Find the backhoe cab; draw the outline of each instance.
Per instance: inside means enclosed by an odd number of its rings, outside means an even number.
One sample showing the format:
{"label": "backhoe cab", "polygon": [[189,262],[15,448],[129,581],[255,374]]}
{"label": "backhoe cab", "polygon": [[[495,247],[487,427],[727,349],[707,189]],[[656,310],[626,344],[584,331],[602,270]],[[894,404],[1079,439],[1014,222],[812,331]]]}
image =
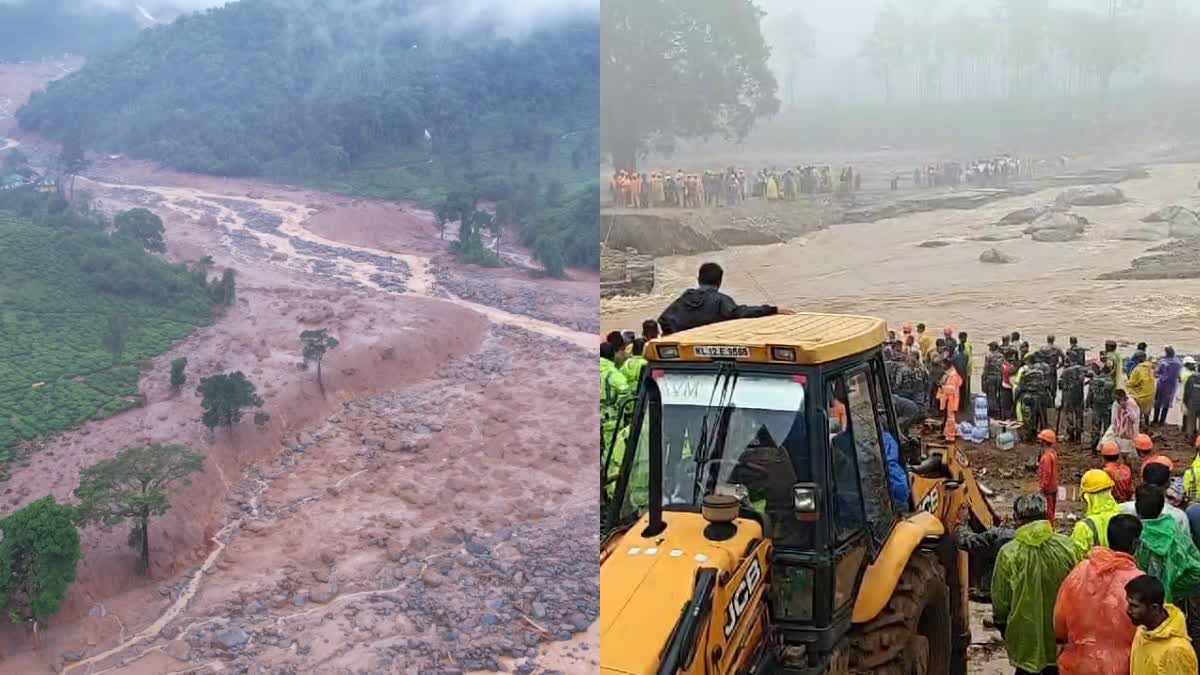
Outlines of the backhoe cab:
{"label": "backhoe cab", "polygon": [[[603,457],[604,542],[601,561],[601,672],[644,675],[763,673],[965,673],[967,559],[952,545],[952,523],[972,481],[961,455],[943,451],[927,466],[921,498],[927,509],[912,514],[911,504],[894,504],[888,486],[885,447],[901,442],[882,361],[885,322],[867,317],[801,314],[723,322],[649,342],[644,353],[648,361],[627,437],[612,439],[616,449]],[[990,521],[989,511],[980,509],[977,519]]]}

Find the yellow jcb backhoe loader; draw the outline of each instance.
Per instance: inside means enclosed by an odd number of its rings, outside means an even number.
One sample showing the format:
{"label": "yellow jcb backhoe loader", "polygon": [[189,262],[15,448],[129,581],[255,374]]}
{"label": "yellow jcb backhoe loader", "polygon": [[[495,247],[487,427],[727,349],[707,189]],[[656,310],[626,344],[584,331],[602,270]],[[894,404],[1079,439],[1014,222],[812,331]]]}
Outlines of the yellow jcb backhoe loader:
{"label": "yellow jcb backhoe loader", "polygon": [[969,505],[974,527],[990,527],[994,517],[962,453],[954,447],[932,448],[913,471],[911,503],[893,504],[887,476],[887,448],[899,454],[901,442],[883,363],[884,321],[865,317],[799,314],[724,322],[671,335],[647,344],[647,364],[627,437],[609,440],[602,467],[601,672],[607,675],[735,675],[767,673],[862,673],[942,675],[965,672],[965,650],[970,640],[967,612],[968,559],[952,542],[960,505]]}

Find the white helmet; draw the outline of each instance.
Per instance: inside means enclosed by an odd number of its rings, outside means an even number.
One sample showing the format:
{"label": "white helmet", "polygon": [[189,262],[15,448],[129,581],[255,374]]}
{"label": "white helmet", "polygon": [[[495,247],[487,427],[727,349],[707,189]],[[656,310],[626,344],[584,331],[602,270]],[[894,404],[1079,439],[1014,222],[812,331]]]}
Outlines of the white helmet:
{"label": "white helmet", "polygon": [[1197,360],[1191,356],[1186,356],[1183,360],[1183,365],[1195,365]]}

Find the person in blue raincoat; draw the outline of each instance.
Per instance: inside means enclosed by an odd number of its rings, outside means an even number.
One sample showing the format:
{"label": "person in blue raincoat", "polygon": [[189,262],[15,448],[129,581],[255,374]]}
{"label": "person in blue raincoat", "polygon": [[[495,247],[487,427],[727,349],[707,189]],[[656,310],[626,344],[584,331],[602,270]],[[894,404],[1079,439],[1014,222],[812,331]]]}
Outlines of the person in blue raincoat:
{"label": "person in blue raincoat", "polygon": [[883,436],[889,486],[896,507],[904,512],[910,509],[909,504],[911,496],[911,487],[907,470],[901,457],[899,445],[896,439],[887,428],[885,420],[881,418],[880,423],[881,428],[885,429]]}

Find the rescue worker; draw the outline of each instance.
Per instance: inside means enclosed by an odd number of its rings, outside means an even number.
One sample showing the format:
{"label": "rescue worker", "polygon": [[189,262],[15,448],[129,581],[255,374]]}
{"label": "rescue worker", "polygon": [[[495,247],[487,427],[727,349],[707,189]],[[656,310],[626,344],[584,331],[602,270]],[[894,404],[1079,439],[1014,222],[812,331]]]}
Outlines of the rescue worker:
{"label": "rescue worker", "polygon": [[1015,353],[1005,355],[1001,368],[1001,377],[999,409],[1003,420],[1011,420],[1015,419],[1017,408],[1015,404],[1015,388],[1014,375],[1017,371]]}
{"label": "rescue worker", "polygon": [[952,355],[952,362],[962,381],[960,385],[959,398],[959,414],[968,415],[971,404],[971,388],[972,358],[973,348],[967,340],[967,332],[960,332],[958,337],[957,348]]}
{"label": "rescue worker", "polygon": [[946,441],[953,442],[957,437],[957,415],[959,408],[959,397],[963,379],[958,370],[948,358],[944,360],[945,373],[938,396],[939,405],[945,416],[944,429],[944,437]]}
{"label": "rescue worker", "polygon": [[1014,361],[1019,357],[1019,352],[1015,344],[1011,342],[1011,335],[1004,335],[1001,339],[1001,351],[1005,356],[1007,358]]}
{"label": "rescue worker", "polygon": [[1079,550],[1080,556],[1086,556],[1090,549],[1097,546],[1107,547],[1109,544],[1107,534],[1108,523],[1115,516],[1120,514],[1120,507],[1113,495],[1114,481],[1104,470],[1092,469],[1084,473],[1079,487],[1086,507],[1085,516],[1075,524],[1071,537]]}
{"label": "rescue worker", "polygon": [[623,424],[620,419],[620,410],[625,400],[631,393],[630,387],[615,362],[616,353],[611,343],[606,341],[600,345],[600,378],[601,390],[600,394],[602,445],[602,453],[606,450],[617,428]]}
{"label": "rescue worker", "polygon": [[1100,451],[1104,463],[1103,470],[1114,482],[1112,493],[1114,498],[1119,502],[1126,502],[1133,499],[1133,489],[1132,472],[1129,466],[1121,461],[1119,448],[1114,441],[1108,441],[1103,444]]}
{"label": "rescue worker", "polygon": [[646,339],[638,337],[634,339],[631,345],[630,354],[620,368],[621,372],[632,391],[636,392],[640,386],[642,373],[647,362],[643,355]]}
{"label": "rescue worker", "polygon": [[926,327],[924,323],[918,323],[916,327],[916,340],[923,362],[927,364],[931,364],[931,357],[936,344],[935,338],[926,331]]}
{"label": "rescue worker", "polygon": [[1072,363],[1061,371],[1058,381],[1062,394],[1062,401],[1059,414],[1066,416],[1066,429],[1068,439],[1074,442],[1082,442],[1083,438],[1084,414],[1084,379],[1087,371],[1084,366]]}
{"label": "rescue worker", "polygon": [[642,326],[642,336],[647,342],[659,337],[659,327],[657,321],[653,319],[648,319],[643,321]]}
{"label": "rescue worker", "polygon": [[[1036,361],[1047,366],[1048,368],[1047,378],[1048,388],[1052,395],[1056,395],[1058,390],[1057,383],[1057,375],[1065,360],[1065,355],[1061,349],[1054,344],[1056,339],[1054,335],[1047,335],[1046,342],[1038,351],[1039,355]],[[1050,407],[1054,407],[1052,403]]]}
{"label": "rescue worker", "polygon": [[1128,394],[1136,401],[1140,411],[1142,429],[1149,429],[1151,411],[1155,396],[1156,384],[1153,367],[1142,352],[1135,352],[1131,359],[1134,365],[1129,377],[1126,389]]}
{"label": "rescue worker", "polygon": [[943,335],[942,339],[945,350],[946,351],[952,354],[957,351],[958,343],[953,336],[953,329],[947,326],[943,330]]}
{"label": "rescue worker", "polygon": [[[1166,495],[1170,481],[1170,467],[1160,461],[1154,461],[1146,464],[1140,473],[1143,483],[1157,489],[1163,494],[1164,504],[1161,511],[1162,515],[1169,517],[1175,525],[1176,529],[1182,536],[1190,538],[1191,534],[1190,524],[1184,511],[1166,501]],[[1138,515],[1135,490],[1135,501],[1121,503],[1120,508],[1123,513]]]}
{"label": "rescue worker", "polygon": [[1132,623],[1137,626],[1131,647],[1129,666],[1129,675],[1167,675],[1196,673],[1199,667],[1195,651],[1186,628],[1184,615],[1179,608],[1167,602],[1164,584],[1152,575],[1144,574],[1129,581],[1125,586],[1127,601],[1127,613]]}
{"label": "rescue worker", "polygon": [[772,305],[751,306],[738,304],[728,295],[721,293],[719,289],[723,279],[723,270],[718,263],[708,262],[701,265],[698,274],[698,287],[687,290],[666,309],[658,319],[664,336],[696,327],[733,319],[762,317],[791,312],[783,311]]}
{"label": "rescue worker", "polygon": [[1001,523],[998,518],[994,526],[979,533],[973,532],[969,525],[969,507],[964,503],[960,508],[955,534],[955,538],[957,549],[969,552],[972,566],[979,570],[978,588],[971,588],[971,599],[980,602],[990,602],[992,578],[996,559],[1000,549],[1014,538],[1016,529],[1007,523]]}
{"label": "rescue worker", "polygon": [[1006,642],[1009,663],[1021,673],[1042,673],[1055,667],[1057,654],[1053,621],[1054,606],[1060,586],[1078,561],[1077,552],[1071,538],[1055,533],[1047,517],[1047,505],[1041,495],[1023,495],[1016,500],[1015,513],[1019,526],[1012,541],[1005,545],[998,554],[991,589],[994,622]]}
{"label": "rescue worker", "polygon": [[1077,365],[1085,365],[1087,349],[1078,345],[1078,338],[1072,336],[1069,339],[1069,346],[1066,352],[1068,362]]}
{"label": "rescue worker", "polygon": [[940,350],[936,345],[928,360],[928,388],[925,396],[930,410],[941,410],[939,402],[941,386],[944,380],[948,366],[946,359],[940,355]]}
{"label": "rescue worker", "polygon": [[1153,442],[1150,436],[1143,433],[1136,436],[1134,442],[1134,447],[1137,455],[1140,461],[1139,468],[1139,472],[1143,471],[1148,464],[1155,462],[1161,463],[1168,468],[1168,471],[1173,468],[1173,464],[1171,460],[1164,455],[1155,452]]}
{"label": "rescue worker", "polygon": [[988,344],[988,352],[985,357],[981,378],[982,388],[988,402],[989,417],[996,419],[1001,419],[1000,400],[1000,393],[1004,356],[999,344],[994,341]]}
{"label": "rescue worker", "polygon": [[1107,372],[1107,365],[1094,361],[1088,383],[1085,404],[1092,412],[1092,437],[1088,444],[1093,448],[1099,445],[1107,427],[1111,422],[1114,389],[1110,372]]}
{"label": "rescue worker", "polygon": [[1128,672],[1131,645],[1136,630],[1126,611],[1127,605],[1125,586],[1132,579],[1142,575],[1134,558],[1142,528],[1141,522],[1134,516],[1118,514],[1109,521],[1105,531],[1108,547],[1091,547],[1084,559],[1072,570],[1060,587],[1054,609],[1054,627],[1057,642],[1065,645],[1058,657],[1059,672],[1063,675],[1116,675]]}
{"label": "rescue worker", "polygon": [[1196,598],[1200,591],[1200,553],[1190,535],[1180,532],[1172,518],[1163,512],[1165,504],[1165,492],[1157,486],[1147,483],[1139,486],[1136,494],[1137,512],[1143,523],[1141,543],[1135,557],[1139,568],[1163,581],[1166,599],[1184,609],[1188,614],[1187,633],[1194,640],[1200,637],[1200,618],[1197,614]]}
{"label": "rescue worker", "polygon": [[1107,364],[1112,374],[1114,390],[1124,388],[1125,384],[1125,376],[1123,368],[1124,364],[1122,358],[1117,350],[1117,342],[1110,340],[1105,342],[1105,351],[1102,356],[1102,360]]}
{"label": "rescue worker", "polygon": [[1052,526],[1055,520],[1059,480],[1057,454],[1055,447],[1057,440],[1055,432],[1049,429],[1044,429],[1039,432],[1037,437],[1041,444],[1041,450],[1038,463],[1038,479],[1039,491],[1047,503],[1046,516]]}
{"label": "rescue worker", "polygon": [[1164,424],[1173,402],[1183,366],[1182,362],[1176,357],[1175,350],[1170,346],[1165,346],[1164,351],[1164,358],[1154,367],[1154,373],[1156,385],[1153,403],[1153,416],[1151,420],[1151,425],[1159,425]]}
{"label": "rescue worker", "polygon": [[1032,363],[1032,357],[1026,357],[1027,364],[1019,373],[1019,381],[1017,385],[1016,395],[1018,404],[1021,408],[1020,419],[1029,436],[1037,429],[1045,428],[1048,424],[1046,409],[1050,398],[1047,383],[1046,367],[1042,364]]}
{"label": "rescue worker", "polygon": [[1193,442],[1196,451],[1192,462],[1184,472],[1183,477],[1183,495],[1186,501],[1193,504],[1200,504],[1200,438]]}
{"label": "rescue worker", "polygon": [[1183,363],[1184,369],[1180,375],[1183,382],[1183,398],[1182,402],[1183,416],[1183,432],[1188,441],[1192,442],[1197,438],[1198,428],[1197,421],[1200,416],[1200,378],[1193,377],[1196,371],[1196,362],[1194,358],[1189,356],[1184,359]]}

